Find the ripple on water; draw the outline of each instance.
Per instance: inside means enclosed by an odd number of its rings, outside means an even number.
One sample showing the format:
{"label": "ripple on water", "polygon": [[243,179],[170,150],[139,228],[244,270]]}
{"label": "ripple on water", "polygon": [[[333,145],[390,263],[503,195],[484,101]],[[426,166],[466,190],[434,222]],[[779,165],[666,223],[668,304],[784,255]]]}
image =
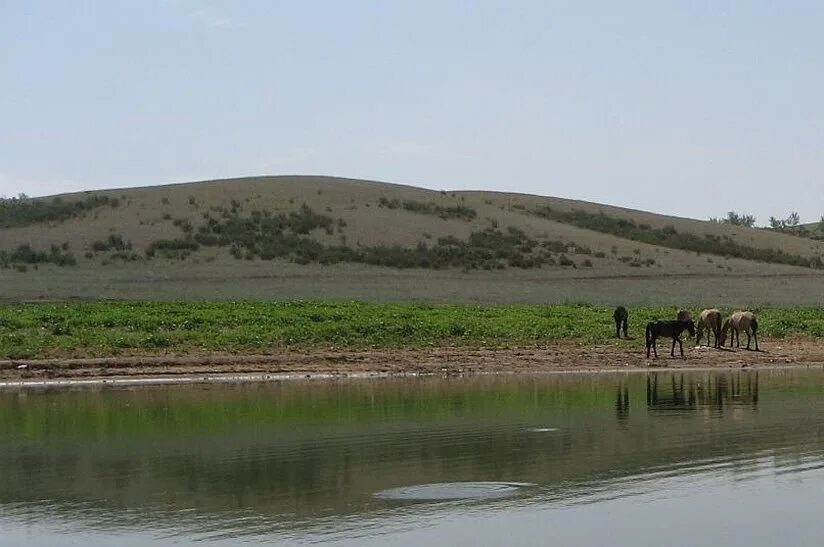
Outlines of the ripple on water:
{"label": "ripple on water", "polygon": [[373,494],[378,498],[390,500],[421,501],[455,500],[464,499],[482,499],[504,497],[517,494],[523,487],[534,486],[530,483],[506,482],[457,482],[455,483],[435,483],[402,487],[384,490]]}

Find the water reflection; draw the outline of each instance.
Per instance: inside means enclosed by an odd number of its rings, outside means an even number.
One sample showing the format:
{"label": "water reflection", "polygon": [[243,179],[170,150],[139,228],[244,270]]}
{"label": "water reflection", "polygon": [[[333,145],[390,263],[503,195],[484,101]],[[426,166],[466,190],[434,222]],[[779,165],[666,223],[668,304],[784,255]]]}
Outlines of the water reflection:
{"label": "water reflection", "polygon": [[601,503],[612,498],[663,488],[661,495],[671,495],[661,481],[704,473],[722,473],[738,479],[817,468],[824,446],[824,374],[819,370],[788,370],[473,378],[222,386],[11,392],[0,392],[0,467],[0,524],[53,529],[70,535],[88,531],[213,541],[246,535],[286,541],[312,530],[354,526],[363,532],[366,522],[396,517],[403,509],[391,500],[375,498],[374,493],[436,483],[498,482],[536,484],[522,496],[498,502],[497,508]]}
{"label": "water reflection", "polygon": [[758,404],[758,391],[759,375],[758,371],[721,373],[698,375],[694,373],[677,373],[663,374],[656,372],[648,373],[646,381],[647,408],[654,411],[671,411],[694,410],[705,408],[719,411],[729,406],[748,407],[755,410]]}
{"label": "water reflection", "polygon": [[630,406],[629,389],[626,383],[627,382],[619,381],[616,388],[615,411],[617,419],[621,422],[626,421],[629,417]]}

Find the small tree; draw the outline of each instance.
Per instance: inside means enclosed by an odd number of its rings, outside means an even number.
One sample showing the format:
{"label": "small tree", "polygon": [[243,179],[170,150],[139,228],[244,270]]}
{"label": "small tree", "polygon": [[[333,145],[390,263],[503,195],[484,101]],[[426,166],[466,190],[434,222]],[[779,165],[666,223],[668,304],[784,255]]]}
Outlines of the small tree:
{"label": "small tree", "polygon": [[771,216],[769,220],[770,228],[775,231],[783,232],[798,235],[804,235],[807,231],[804,227],[800,225],[800,215],[794,211],[789,214],[787,218],[781,219]]}
{"label": "small tree", "polygon": [[713,222],[738,226],[752,227],[756,224],[756,219],[753,215],[742,213],[738,213],[734,211],[729,211],[726,218],[721,219],[714,217],[710,218],[710,221]]}
{"label": "small tree", "polygon": [[753,215],[741,213],[742,214],[737,213],[733,211],[729,211],[727,215],[727,223],[733,225],[749,227],[753,227],[756,221],[755,217]]}

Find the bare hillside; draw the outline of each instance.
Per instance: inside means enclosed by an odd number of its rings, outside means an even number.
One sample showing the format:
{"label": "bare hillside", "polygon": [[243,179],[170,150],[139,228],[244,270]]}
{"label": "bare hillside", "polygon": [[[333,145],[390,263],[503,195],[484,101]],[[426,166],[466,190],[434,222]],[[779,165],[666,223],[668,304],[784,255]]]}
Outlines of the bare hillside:
{"label": "bare hillside", "polygon": [[[741,298],[731,287],[764,279],[763,289],[749,291],[751,301],[768,302],[777,280],[793,280],[782,299],[790,298],[795,283],[814,284],[821,280],[819,269],[824,243],[789,235],[556,198],[488,192],[442,192],[386,183],[326,177],[291,176],[246,178],[63,195],[4,205],[0,213],[0,281],[4,281],[6,300],[49,298],[205,298],[312,297],[312,287],[317,287],[317,296],[392,300],[529,301],[574,300],[589,301],[644,300],[644,292],[628,286],[611,295],[606,280],[622,280],[630,285],[661,284],[650,293],[660,296],[675,278],[685,280],[679,298],[697,302],[709,287],[715,298]],[[806,288],[796,300],[818,301]]]}

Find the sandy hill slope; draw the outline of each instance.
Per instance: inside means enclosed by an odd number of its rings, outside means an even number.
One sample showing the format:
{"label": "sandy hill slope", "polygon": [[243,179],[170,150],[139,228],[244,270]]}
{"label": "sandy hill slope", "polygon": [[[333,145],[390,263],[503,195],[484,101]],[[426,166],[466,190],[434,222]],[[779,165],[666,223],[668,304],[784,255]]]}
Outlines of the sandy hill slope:
{"label": "sandy hill slope", "polygon": [[573,200],[509,193],[436,191],[379,182],[326,177],[288,176],[234,179],[62,195],[34,200],[4,202],[0,214],[0,276],[5,288],[0,297],[7,300],[50,298],[242,298],[317,297],[436,301],[662,301],[672,292],[676,300],[697,302],[707,298],[733,303],[770,302],[816,303],[820,298],[812,288],[822,280],[818,267],[824,254],[824,242],[768,231],[662,215]]}

